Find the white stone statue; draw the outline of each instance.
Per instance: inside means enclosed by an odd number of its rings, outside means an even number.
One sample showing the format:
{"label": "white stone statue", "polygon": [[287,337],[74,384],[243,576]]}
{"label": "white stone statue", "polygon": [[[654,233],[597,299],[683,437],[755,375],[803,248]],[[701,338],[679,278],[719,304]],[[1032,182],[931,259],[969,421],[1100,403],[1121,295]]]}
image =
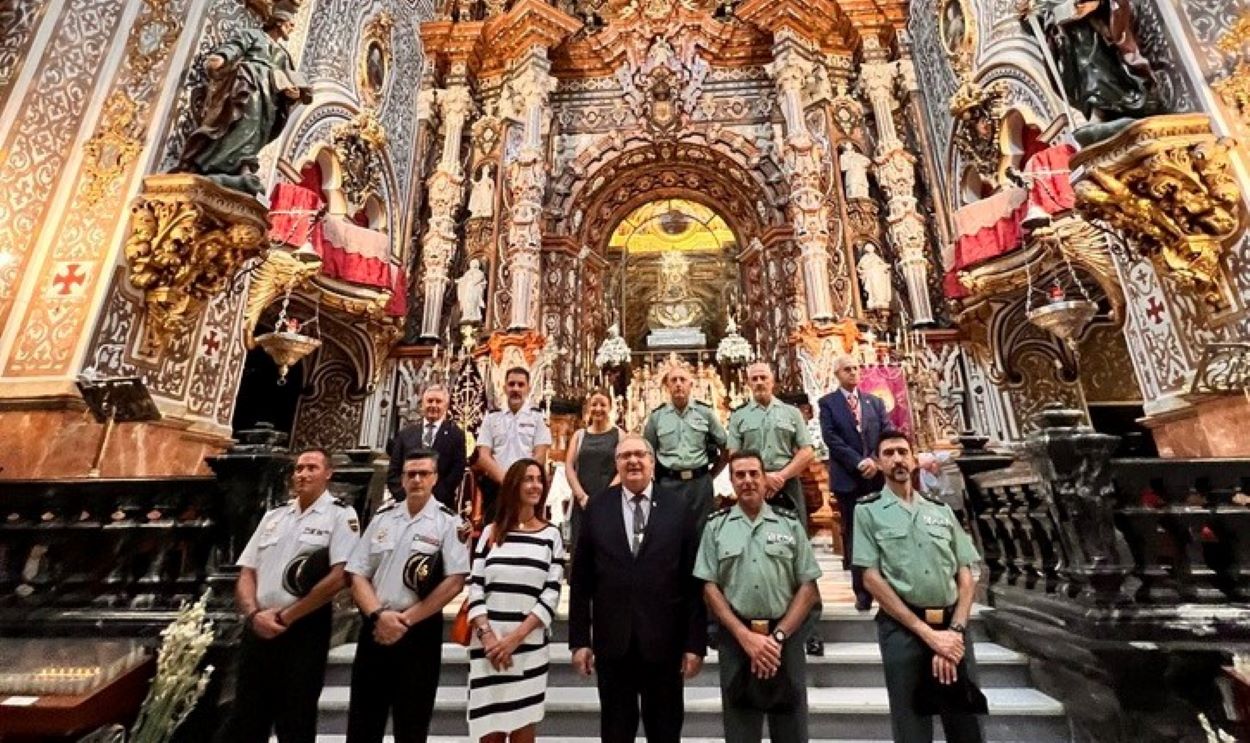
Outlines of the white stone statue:
{"label": "white stone statue", "polygon": [[490,218],[493,214],[495,195],[495,182],[491,166],[487,165],[480,170],[478,177],[474,182],[469,201],[468,208],[470,212],[471,218]]}
{"label": "white stone statue", "polygon": [[457,281],[457,297],[461,313],[461,323],[481,323],[483,319],[485,292],[487,281],[479,260],[475,258],[469,261],[469,267]]}
{"label": "white stone statue", "polygon": [[849,141],[843,144],[840,160],[846,194],[847,199],[866,199],[870,196],[869,192],[868,169],[872,163],[871,159],[858,151]]}
{"label": "white stone statue", "polygon": [[875,245],[867,244],[863,249],[863,254],[857,264],[857,271],[862,281],[867,295],[866,306],[867,310],[887,310],[891,307],[892,298],[891,265],[879,255]]}

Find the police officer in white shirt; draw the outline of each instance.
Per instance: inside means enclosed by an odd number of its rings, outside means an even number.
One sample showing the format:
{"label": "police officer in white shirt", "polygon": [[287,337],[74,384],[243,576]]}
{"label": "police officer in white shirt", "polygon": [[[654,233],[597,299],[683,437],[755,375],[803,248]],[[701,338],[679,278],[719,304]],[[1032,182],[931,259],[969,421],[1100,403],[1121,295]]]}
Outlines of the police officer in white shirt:
{"label": "police officer in white shirt", "polygon": [[407,499],[380,508],[347,563],[353,597],[364,618],[353,664],[347,735],[347,743],[382,743],[388,716],[393,716],[394,743],[426,741],[438,685],[443,625],[442,608],[461,591],[470,568],[469,550],[459,534],[462,519],[432,496],[437,477],[437,454],[427,449],[408,453],[402,467],[402,483]]}
{"label": "police officer in white shirt", "polygon": [[297,455],[293,479],[293,500],[266,513],[237,561],[241,571],[236,587],[236,601],[246,623],[238,656],[238,674],[233,712],[217,736],[222,743],[268,743],[272,728],[280,743],[314,743],[316,736],[318,699],[322,689],[330,639],[332,613],[331,600],[346,584],[344,565],[357,541],[359,523],[354,509],[329,494],[327,487],[333,471],[328,451],[312,447]]}
{"label": "police officer in white shirt", "polygon": [[477,469],[485,476],[478,479],[478,484],[482,491],[482,512],[485,524],[493,521],[498,490],[509,467],[520,459],[531,458],[545,465],[552,438],[543,414],[536,410],[524,407],[530,391],[530,374],[524,367],[512,367],[505,373],[506,409],[488,413],[483,420],[477,436]]}

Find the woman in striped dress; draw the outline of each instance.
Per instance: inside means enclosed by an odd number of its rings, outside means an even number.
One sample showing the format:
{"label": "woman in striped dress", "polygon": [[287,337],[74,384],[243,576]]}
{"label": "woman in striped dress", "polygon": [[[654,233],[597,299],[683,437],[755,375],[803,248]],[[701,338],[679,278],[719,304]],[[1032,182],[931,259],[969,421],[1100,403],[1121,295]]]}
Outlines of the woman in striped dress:
{"label": "woman in striped dress", "polygon": [[473,628],[470,657],[468,720],[471,739],[492,743],[500,742],[529,743],[535,740],[536,725],[544,716],[549,661],[548,632],[557,608],[564,565],[564,550],[559,530],[541,518],[548,485],[544,468],[534,459],[521,459],[510,467],[501,486],[496,517],[483,531],[475,551],[469,583],[469,620]]}

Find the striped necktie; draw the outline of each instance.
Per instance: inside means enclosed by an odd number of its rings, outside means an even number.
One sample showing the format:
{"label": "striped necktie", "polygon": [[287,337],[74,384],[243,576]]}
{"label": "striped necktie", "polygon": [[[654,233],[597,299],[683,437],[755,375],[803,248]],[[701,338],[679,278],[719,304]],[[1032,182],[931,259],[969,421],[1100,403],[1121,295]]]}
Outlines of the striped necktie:
{"label": "striped necktie", "polygon": [[632,554],[637,555],[642,542],[646,525],[646,516],[642,506],[643,494],[633,496],[632,500],[634,505],[633,514],[633,529]]}

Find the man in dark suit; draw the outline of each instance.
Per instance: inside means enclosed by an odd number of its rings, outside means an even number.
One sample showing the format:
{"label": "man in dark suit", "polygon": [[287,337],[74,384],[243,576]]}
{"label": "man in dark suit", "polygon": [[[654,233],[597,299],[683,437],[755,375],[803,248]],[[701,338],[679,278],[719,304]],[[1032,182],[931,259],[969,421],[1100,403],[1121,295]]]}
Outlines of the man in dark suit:
{"label": "man in dark suit", "polygon": [[857,359],[844,354],[835,361],[835,373],[840,387],[822,397],[818,402],[822,437],[829,451],[830,486],[836,498],[841,518],[841,532],[843,547],[843,567],[851,571],[857,610],[866,611],[871,608],[872,598],[863,585],[863,569],[852,565],[853,521],[854,509],[860,497],[879,491],[885,482],[873,457],[886,419],[886,409],[881,398],[857,390],[861,368]]}
{"label": "man in dark suit", "polygon": [[621,482],[590,501],[584,513],[577,553],[571,576],[569,643],[575,668],[586,677],[597,671],[601,714],[601,739],[608,743],[632,743],[636,738],[641,706],[641,718],[648,743],[676,743],[680,740],[684,714],[683,681],[699,673],[706,648],[707,613],[701,596],[702,582],[693,577],[693,565],[698,545],[692,514],[680,497],[653,484],[655,456],[646,440],[638,434],[627,434],[618,443],[615,456]]}
{"label": "man in dark suit", "polygon": [[394,498],[401,501],[406,497],[402,485],[402,467],[409,454],[423,450],[434,450],[438,455],[438,477],[433,493],[435,498],[450,509],[456,511],[456,500],[466,467],[467,452],[464,432],[446,417],[449,406],[449,392],[442,384],[435,384],[426,388],[422,396],[423,420],[399,430],[389,448],[390,462],[388,468],[387,485]]}

